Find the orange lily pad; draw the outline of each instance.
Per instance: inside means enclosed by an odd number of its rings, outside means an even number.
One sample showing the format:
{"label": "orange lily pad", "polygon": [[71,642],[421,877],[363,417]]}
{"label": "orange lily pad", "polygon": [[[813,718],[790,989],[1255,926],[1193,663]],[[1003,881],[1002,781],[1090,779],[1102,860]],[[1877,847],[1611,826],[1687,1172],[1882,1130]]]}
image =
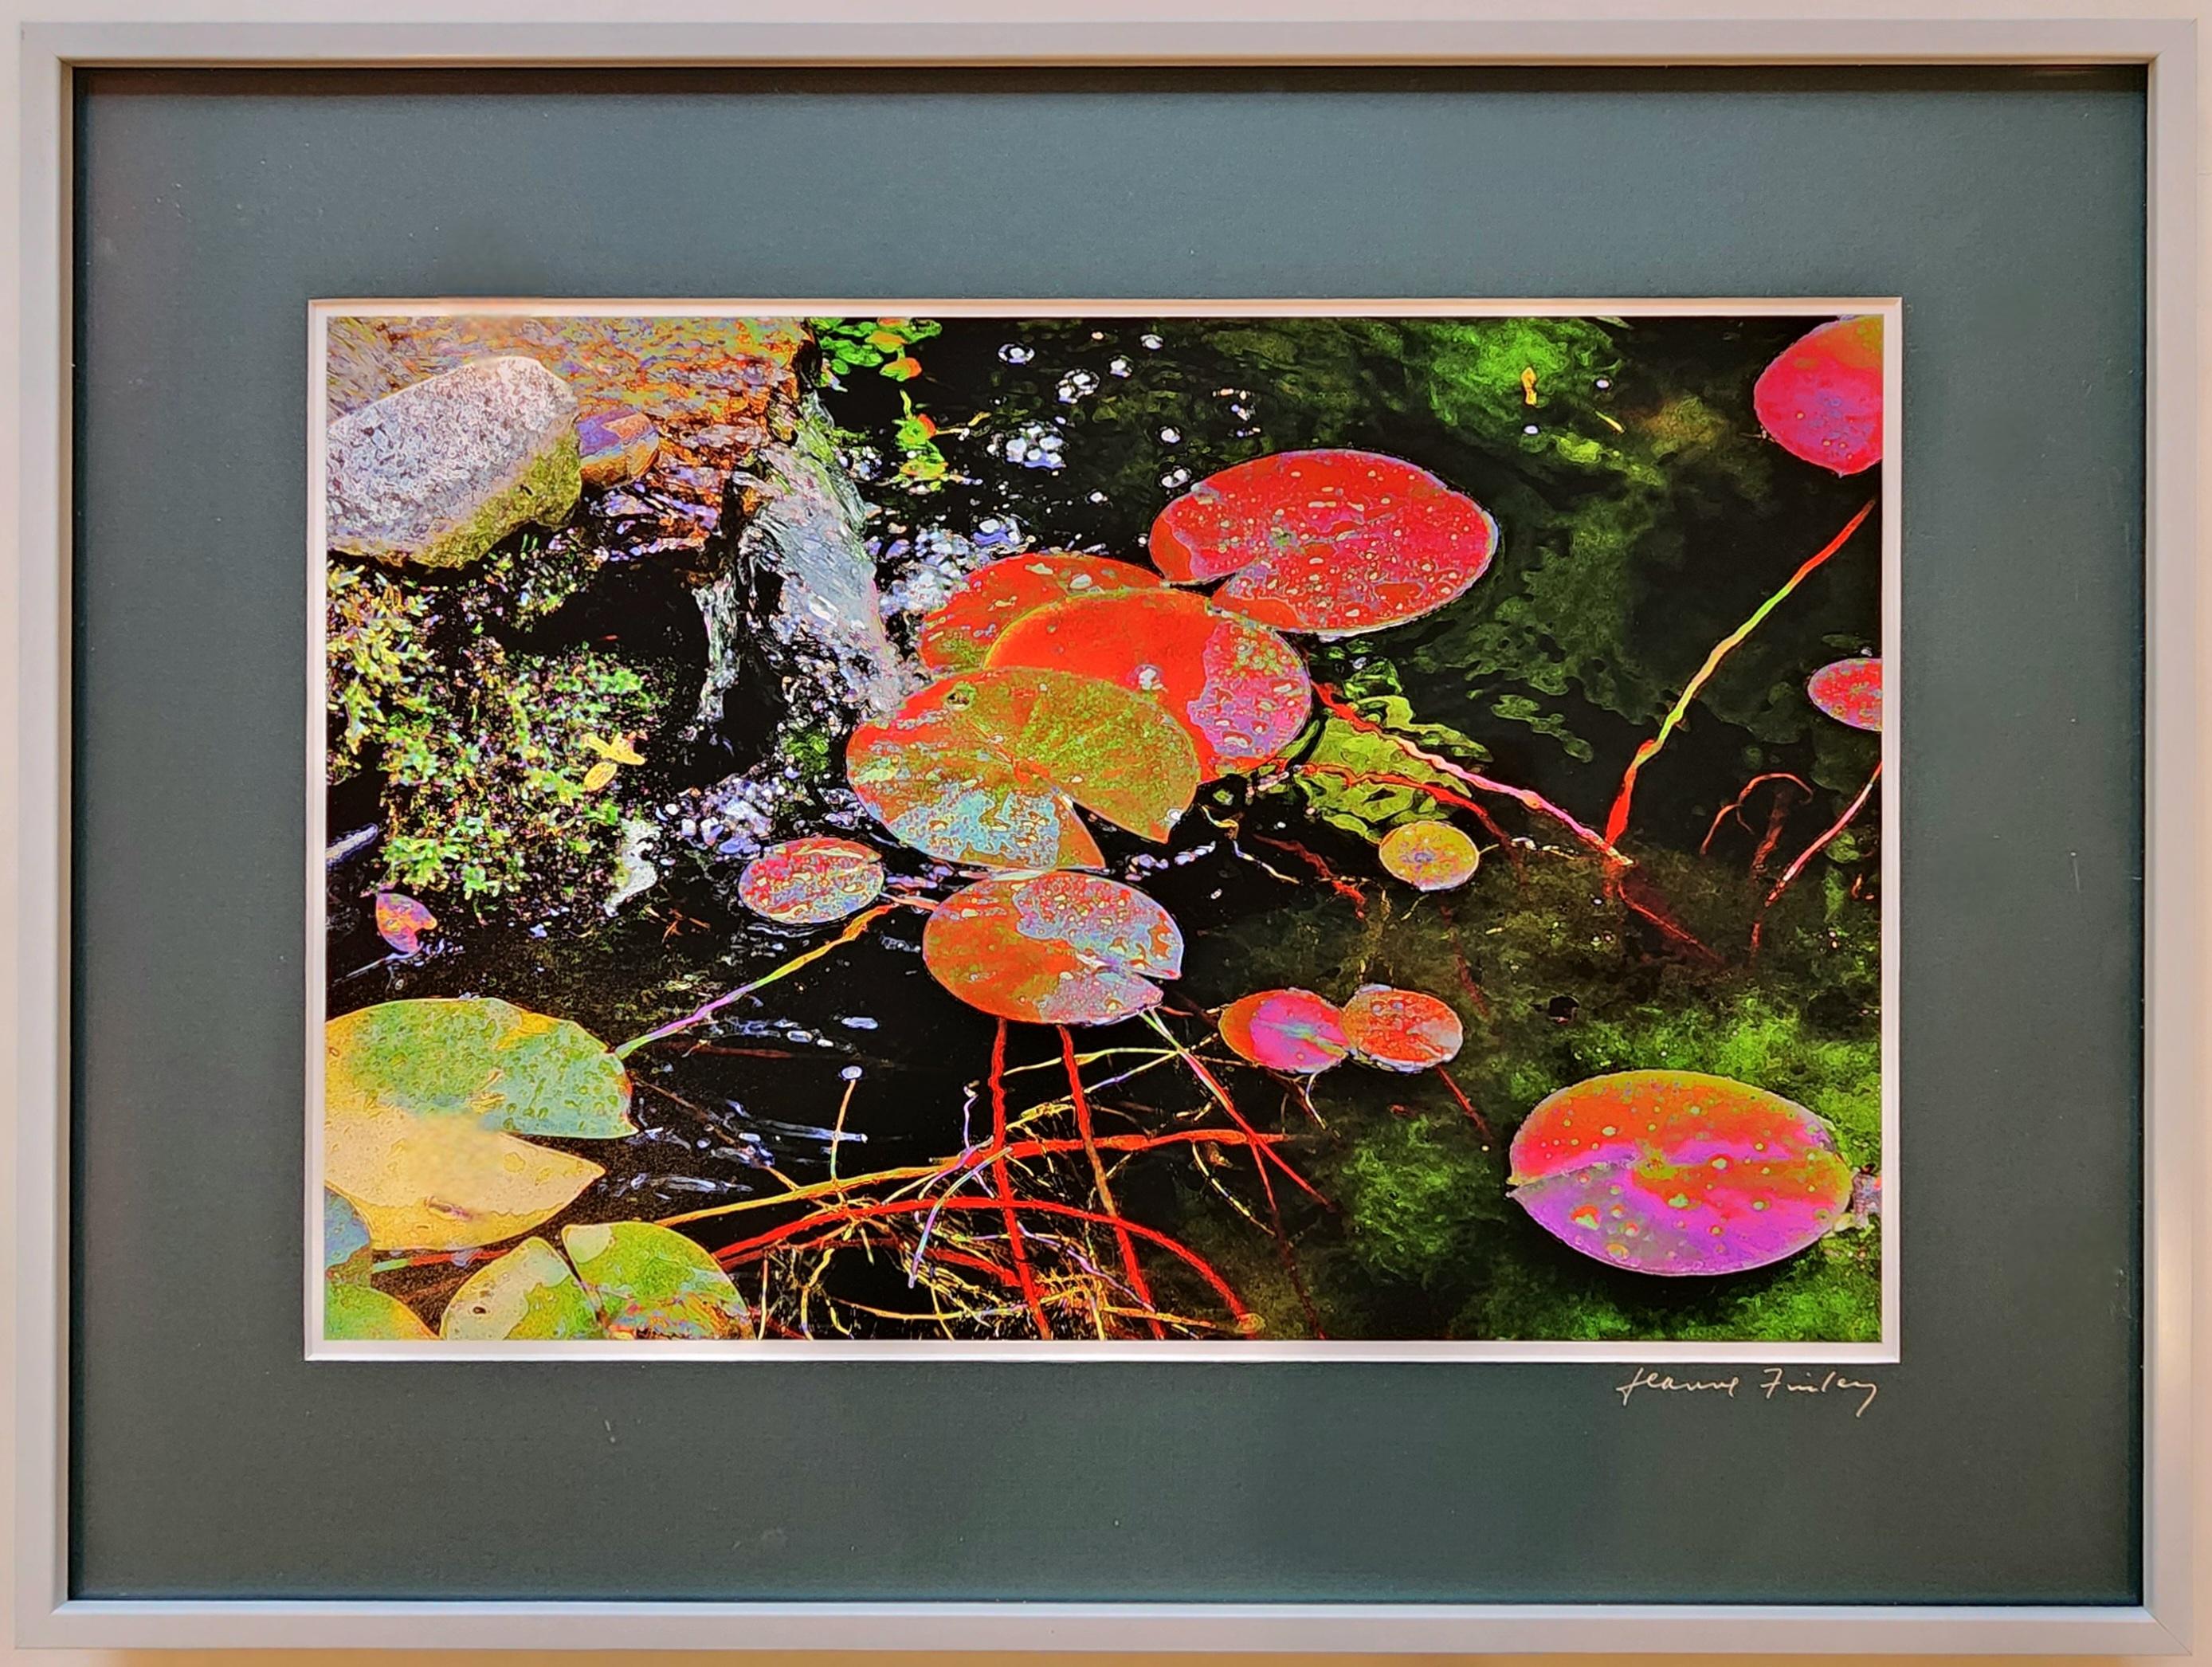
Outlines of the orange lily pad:
{"label": "orange lily pad", "polygon": [[1791,454],[1847,477],[1880,462],[1882,453],[1883,350],[1882,319],[1870,315],[1832,320],[1819,326],[1787,348],[1761,374],[1753,387],[1753,410],[1766,433]]}
{"label": "orange lily pad", "polygon": [[1051,668],[1102,678],[1152,697],[1190,733],[1203,778],[1249,770],[1278,753],[1304,726],[1311,704],[1311,684],[1302,657],[1275,631],[1239,615],[1224,611],[1189,591],[1128,590],[1068,599],[1036,609],[1008,625],[989,653],[990,666]]}
{"label": "orange lily pad", "polygon": [[1129,885],[1097,875],[1065,872],[983,879],[953,893],[932,912],[922,938],[924,963],[943,987],[967,1004],[1003,1019],[1042,1024],[1089,1025],[1126,1020],[1153,1007],[1163,996],[1155,981],[1180,976],[1184,941],[1172,918],[1154,900]]}
{"label": "orange lily pad", "polygon": [[1451,890],[1465,885],[1477,871],[1481,854],[1471,837],[1449,823],[1431,819],[1406,824],[1391,830],[1380,843],[1379,857],[1384,870],[1418,890],[1427,891]]}
{"label": "orange lily pad", "polygon": [[1350,1050],[1337,1006],[1311,991],[1291,988],[1261,991],[1232,1002],[1219,1014],[1218,1029],[1224,1042],[1242,1058],[1263,1068],[1302,1075],[1317,1073],[1340,1062]]}
{"label": "orange lily pad", "polygon": [[1150,550],[1161,572],[1176,582],[1202,583],[1230,575],[1214,601],[1278,629],[1339,636],[1382,630],[1419,618],[1462,596],[1489,567],[1498,544],[1497,523],[1480,505],[1413,464],[1378,453],[1349,449],[1286,452],[1253,459],[1209,477],[1163,510],[1150,532]]}
{"label": "orange lily pad", "polygon": [[1559,1091],[1538,1104],[1516,1133],[1510,1149],[1510,1195],[1547,1232],[1587,1256],[1638,1272],[1666,1275],[1728,1274],[1770,1264],[1802,1250],[1831,1231],[1849,1211],[1853,1177],[1827,1124],[1812,1111],[1769,1091],[1726,1078],[1686,1072],[1644,1070],[1600,1075]]}
{"label": "orange lily pad", "polygon": [[1106,557],[1061,552],[1005,557],[972,572],[921,624],[915,646],[922,665],[937,671],[962,671],[981,666],[1004,630],[1038,608],[1072,598],[1160,587],[1163,581],[1149,569]]}
{"label": "orange lily pad", "polygon": [[1463,1041],[1463,1027],[1455,1012],[1443,1001],[1425,994],[1382,985],[1363,986],[1341,1009],[1342,1032],[1353,1050],[1365,1062],[1391,1070],[1411,1073],[1444,1064],[1458,1055]]}
{"label": "orange lily pad", "polygon": [[891,718],[858,726],[846,750],[848,782],[869,811],[902,842],[945,861],[1034,869],[1100,865],[1103,856],[1074,811],[1078,805],[1154,842],[1167,838],[1200,780],[1194,749],[1182,728],[1149,697],[1102,680],[1048,669],[988,669],[945,678],[912,695]]}
{"label": "orange lily pad", "polygon": [[1808,697],[1820,710],[1847,726],[1866,731],[1878,731],[1881,728],[1882,703],[1881,661],[1876,657],[1858,657],[1832,662],[1815,672],[1807,684]]}
{"label": "orange lily pad", "polygon": [[747,865],[739,877],[738,895],[746,906],[772,921],[788,925],[817,924],[846,917],[869,905],[881,893],[885,879],[884,867],[875,852],[858,843],[821,836],[793,840],[769,848]]}

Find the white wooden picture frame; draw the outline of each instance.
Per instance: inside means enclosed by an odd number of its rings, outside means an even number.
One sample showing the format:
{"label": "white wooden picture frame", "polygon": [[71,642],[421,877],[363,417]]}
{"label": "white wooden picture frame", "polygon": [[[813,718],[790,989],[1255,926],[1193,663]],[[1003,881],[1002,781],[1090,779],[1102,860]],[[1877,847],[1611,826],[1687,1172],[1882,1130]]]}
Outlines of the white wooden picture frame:
{"label": "white wooden picture frame", "polygon": [[[1048,15],[1017,3],[682,9],[580,0],[555,21],[510,6],[512,21],[434,21],[438,8],[247,6],[246,0],[167,0],[135,21],[100,21],[84,8],[13,3],[20,107],[9,277],[17,289],[14,554],[0,579],[12,648],[0,772],[14,800],[4,915],[15,950],[0,975],[0,1045],[15,1134],[15,1630],[31,1646],[587,1647],[1481,1652],[1824,1651],[2171,1654],[2187,1651],[2197,1564],[2191,1534],[2195,1256],[2203,1171],[2196,1124],[2212,1063],[2204,852],[2202,727],[2212,708],[2212,642],[2197,576],[2197,40],[2193,3],[2154,20],[2093,20],[1955,1],[1905,19],[1792,16],[1781,3],[1723,18],[1688,0],[1644,6],[1633,21],[1607,21],[1590,8],[1444,2],[1382,17],[1345,3],[1249,5],[1209,18],[1170,7],[1072,7]],[[98,65],[629,65],[730,64],[2144,64],[2149,112],[2146,1142],[2143,1601],[2137,1608],[1923,1606],[262,1602],[75,1600],[69,1592],[68,666],[70,480],[70,77]]]}

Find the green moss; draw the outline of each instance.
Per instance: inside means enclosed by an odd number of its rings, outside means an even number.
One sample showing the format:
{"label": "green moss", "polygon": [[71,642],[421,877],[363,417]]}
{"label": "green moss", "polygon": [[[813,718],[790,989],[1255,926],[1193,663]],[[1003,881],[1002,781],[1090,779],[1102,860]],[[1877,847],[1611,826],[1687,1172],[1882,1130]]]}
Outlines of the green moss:
{"label": "green moss", "polygon": [[1786,1262],[1723,1281],[1653,1279],[1620,1273],[1560,1247],[1533,1246],[1526,1257],[1501,1257],[1492,1266],[1483,1287],[1454,1318],[1453,1336],[1600,1342],[1650,1340],[1779,1342],[1872,1342],[1881,1335],[1881,1283],[1873,1233],[1835,1234]]}
{"label": "green moss", "polygon": [[573,429],[565,431],[556,444],[530,464],[514,483],[489,499],[464,521],[440,535],[410,557],[414,564],[430,569],[463,568],[477,562],[515,530],[529,524],[556,527],[567,519],[581,494],[581,472],[578,441]]}
{"label": "green moss", "polygon": [[1437,416],[1455,429],[1515,435],[1523,453],[1550,453],[1578,467],[1601,466],[1605,448],[1601,441],[1571,427],[1572,415],[1592,409],[1597,380],[1618,374],[1620,356],[1607,329],[1596,320],[1575,318],[1509,318],[1422,321],[1413,328],[1420,368],[1416,381]]}
{"label": "green moss", "polygon": [[1339,664],[1317,655],[1315,670],[1364,721],[1389,733],[1380,736],[1333,715],[1325,715],[1291,753],[1304,769],[1290,777],[1311,813],[1333,826],[1371,840],[1401,821],[1433,818],[1441,813],[1437,800],[1415,782],[1458,794],[1461,786],[1449,775],[1410,755],[1389,736],[1398,737],[1425,751],[1467,766],[1479,765],[1489,758],[1487,749],[1454,727],[1418,720],[1399,683],[1396,671],[1387,660],[1365,659]]}
{"label": "green moss", "polygon": [[1628,1069],[1668,1069],[1706,1073],[1757,1085],[1808,1107],[1835,1126],[1844,1156],[1856,1166],[1873,1162],[1878,1153],[1881,1135],[1880,1045],[1875,1036],[1832,1039],[1815,1034],[1800,1013],[1779,1007],[1765,994],[1747,990],[1707,1010],[1648,1009],[1614,1018],[1598,1017],[1576,1026],[1570,1053],[1585,1075]]}
{"label": "green moss", "polygon": [[1389,1116],[1369,1126],[1335,1168],[1336,1196],[1346,1214],[1352,1253],[1371,1271],[1386,1277],[1430,1286],[1463,1282],[1486,1224],[1499,1221],[1504,1211],[1497,1155],[1482,1150],[1472,1123],[1429,1113]]}

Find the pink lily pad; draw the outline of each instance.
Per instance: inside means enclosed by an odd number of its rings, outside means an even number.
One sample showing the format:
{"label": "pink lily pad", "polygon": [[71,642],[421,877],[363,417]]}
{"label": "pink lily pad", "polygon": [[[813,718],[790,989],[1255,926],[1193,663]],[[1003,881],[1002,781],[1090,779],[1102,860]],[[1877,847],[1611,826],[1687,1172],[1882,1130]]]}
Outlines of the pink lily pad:
{"label": "pink lily pad", "polygon": [[1162,1000],[1157,981],[1180,976],[1184,941],[1172,918],[1152,899],[1127,885],[1097,875],[1063,871],[1035,875],[992,878],[963,887],[933,910],[922,938],[924,963],[940,984],[958,999],[994,1016],[1030,1023],[1079,1025],[1109,1024],[1135,1017]]}
{"label": "pink lily pad", "polygon": [[1004,630],[1040,607],[1067,599],[1135,589],[1159,588],[1164,581],[1152,570],[1105,557],[1071,553],[1048,552],[1003,557],[972,572],[921,624],[916,650],[924,666],[938,671],[969,670],[981,666]]}
{"label": "pink lily pad", "polygon": [[1274,453],[1218,472],[1166,507],[1150,530],[1150,550],[1161,572],[1176,583],[1202,583],[1231,575],[1213,599],[1217,605],[1283,630],[1337,636],[1379,630],[1417,618],[1457,599],[1488,569],[1498,544],[1497,523],[1481,506],[1414,465],[1378,453],[1347,449]]}
{"label": "pink lily pad", "polygon": [[788,841],[769,848],[745,867],[739,878],[739,897],[748,908],[773,921],[787,925],[818,924],[850,916],[874,901],[883,889],[886,873],[876,853],[865,845],[836,837],[818,837]]}
{"label": "pink lily pad", "polygon": [[379,935],[401,956],[412,956],[420,951],[422,935],[435,929],[438,922],[429,910],[416,898],[394,891],[376,893],[374,908],[374,922]]}
{"label": "pink lily pad", "polygon": [[1835,661],[1815,672],[1807,684],[1808,697],[1821,712],[1853,728],[1878,732],[1882,726],[1882,664],[1878,657],[1862,657]]}
{"label": "pink lily pad", "polygon": [[1291,988],[1261,991],[1231,1003],[1219,1015],[1218,1026],[1223,1041],[1241,1057],[1263,1068],[1304,1076],[1327,1069],[1340,1062],[1349,1051],[1337,1006],[1311,991]]}
{"label": "pink lily pad", "polygon": [[1441,1065],[1456,1056],[1463,1043],[1463,1027],[1455,1012],[1447,1004],[1427,994],[1377,984],[1362,987],[1341,1008],[1342,1032],[1353,1050],[1367,1063],[1408,1074]]}
{"label": "pink lily pad", "polygon": [[1516,1132],[1510,1148],[1510,1194],[1545,1230],[1585,1255],[1635,1271],[1663,1275],[1725,1275],[1765,1265],[1799,1252],[1833,1229],[1850,1208],[1853,1171],[1838,1153],[1832,1130],[1816,1114],[1776,1094],[1730,1079],[1691,1073],[1649,1069],[1602,1075],[1557,1092],[1539,1104]]}
{"label": "pink lily pad", "polygon": [[1189,733],[1203,778],[1250,770],[1281,751],[1304,728],[1311,704],[1311,684],[1302,657],[1277,632],[1183,590],[1127,590],[1069,599],[1036,609],[1009,625],[988,654],[989,666],[1046,667],[1096,677],[1151,696]]}
{"label": "pink lily pad", "polygon": [[1378,858],[1387,873],[1422,891],[1453,890],[1466,885],[1477,871],[1481,854],[1472,838],[1455,826],[1436,819],[1408,823],[1391,830],[1381,842]]}
{"label": "pink lily pad", "polygon": [[1883,319],[1869,315],[1832,320],[1815,328],[1780,354],[1759,377],[1753,389],[1753,409],[1766,433],[1791,454],[1844,476],[1859,473],[1881,459],[1883,447]]}
{"label": "pink lily pad", "polygon": [[1095,840],[1074,812],[1078,805],[1145,838],[1164,841],[1189,803],[1200,778],[1193,744],[1181,727],[1149,697],[1102,680],[1051,669],[992,669],[947,677],[915,693],[890,719],[856,727],[847,749],[848,781],[868,810],[902,842],[948,861],[1031,869],[1099,866],[1103,860]]}

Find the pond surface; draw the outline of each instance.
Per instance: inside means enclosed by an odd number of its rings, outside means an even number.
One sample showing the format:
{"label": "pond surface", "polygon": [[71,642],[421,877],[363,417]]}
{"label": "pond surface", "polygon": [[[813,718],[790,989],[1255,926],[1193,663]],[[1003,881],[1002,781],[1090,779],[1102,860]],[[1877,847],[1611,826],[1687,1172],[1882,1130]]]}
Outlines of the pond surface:
{"label": "pond surface", "polygon": [[[1638,780],[1618,869],[1569,828],[1603,828],[1630,759],[1709,654],[1879,494],[1879,469],[1842,478],[1788,455],[1759,432],[1752,383],[1813,319],[949,320],[910,341],[911,375],[800,354],[860,493],[896,639],[981,562],[1016,551],[1081,549],[1142,563],[1153,517],[1197,481],[1251,456],[1305,447],[1354,447],[1411,460],[1488,508],[1501,529],[1494,564],[1461,600],[1397,630],[1303,645],[1315,680],[1361,721],[1314,727],[1287,756],[1337,769],[1211,784],[1164,847],[1096,824],[1109,868],[1168,909],[1188,946],[1160,1017],[1075,1034],[1085,1106],[1101,1141],[1230,1129],[1279,1137],[1279,1164],[1203,1139],[1109,1152],[1113,1208],[1182,1248],[1144,1250],[1152,1308],[1133,1301],[1099,1220],[1042,1215],[1024,1236],[1038,1267],[1092,1292],[1054,1315],[1061,1333],[1271,1337],[1869,1339],[1879,1332],[1876,1234],[1845,1230],[1774,1266],[1718,1278],[1658,1279],[1613,1268],[1563,1246],[1507,1197],[1506,1143],[1547,1094],[1608,1070],[1710,1071],[1778,1092],[1826,1118],[1850,1165],[1879,1167],[1879,794],[1777,885],[1865,788],[1880,739],[1832,721],[1806,698],[1809,675],[1880,643],[1879,512],[1733,648]],[[900,905],[778,981],[630,1056],[635,1137],[574,1147],[609,1171],[561,1220],[671,1219],[725,1260],[776,1331],[818,1335],[1035,1335],[1032,1312],[1001,1279],[1007,1246],[983,1165],[995,1124],[1060,1147],[1013,1165],[1023,1193],[1097,1214],[1058,1032],[995,1022],[941,989],[920,957],[926,909]],[[480,994],[574,1020],[611,1044],[656,1028],[825,944],[838,927],[778,928],[738,903],[735,862],[664,837],[656,885],[618,906],[471,921],[461,902],[428,896],[447,931],[416,958],[392,957],[368,921],[374,846],[332,867],[331,1012],[404,996]],[[1373,982],[1431,993],[1453,1006],[1467,1039],[1448,1069],[1399,1075],[1350,1062],[1303,1084],[1244,1066],[1215,1039],[1207,1013],[1255,989],[1297,986],[1340,1001]],[[732,769],[744,738],[679,739],[704,660],[676,572],[616,561],[530,640],[570,636],[638,665],[670,708],[626,794],[648,814]],[[1382,873],[1374,843],[1387,828],[1441,812],[1484,848],[1467,886],[1422,894]],[[831,782],[799,828],[867,841],[885,854],[896,897],[942,897],[958,877],[889,839]],[[841,1181],[933,1165],[865,1195],[957,1201],[936,1210],[806,1226]],[[389,1269],[380,1281],[431,1319],[467,1256]],[[360,781],[333,790],[334,835],[374,813]],[[1405,745],[1523,794],[1474,793]],[[1233,1289],[1250,1319],[1230,1316],[1206,1272]]]}

